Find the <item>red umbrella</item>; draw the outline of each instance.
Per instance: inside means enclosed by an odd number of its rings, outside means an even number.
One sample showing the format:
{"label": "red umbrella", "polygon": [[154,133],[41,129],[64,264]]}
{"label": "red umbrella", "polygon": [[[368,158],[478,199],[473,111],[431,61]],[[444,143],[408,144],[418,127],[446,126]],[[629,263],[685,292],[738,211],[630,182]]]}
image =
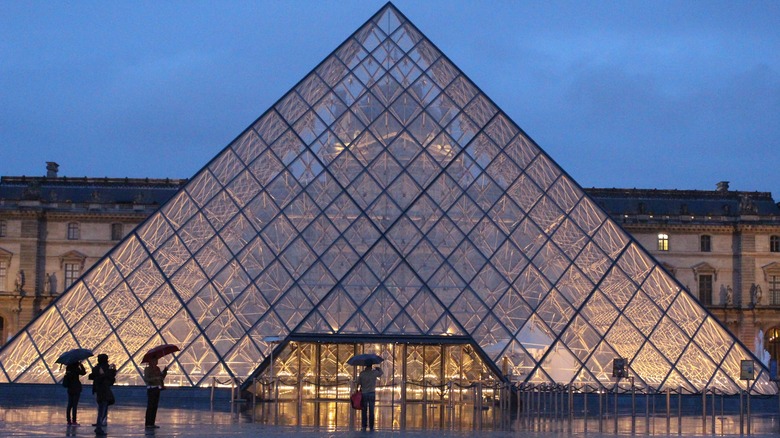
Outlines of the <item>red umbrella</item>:
{"label": "red umbrella", "polygon": [[158,359],[166,355],[171,354],[175,352],[180,350],[178,346],[171,344],[165,344],[158,346],[151,349],[143,356],[141,363],[148,363],[152,359]]}

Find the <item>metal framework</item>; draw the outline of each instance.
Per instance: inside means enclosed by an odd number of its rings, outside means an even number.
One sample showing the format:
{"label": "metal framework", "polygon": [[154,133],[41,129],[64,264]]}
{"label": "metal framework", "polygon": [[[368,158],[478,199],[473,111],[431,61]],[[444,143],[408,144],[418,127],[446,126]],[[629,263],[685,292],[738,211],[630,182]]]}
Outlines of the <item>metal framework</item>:
{"label": "metal framework", "polygon": [[[614,386],[611,370],[613,358],[624,357],[637,385],[656,391],[666,390],[776,393],[776,387],[762,366],[755,381],[739,381],[740,361],[754,356],[585,194],[582,189],[409,21],[389,2],[191,179],[182,190],[131,233],[0,351],[0,382],[57,382],[63,373],[53,362],[62,351],[79,346],[107,354],[119,366],[119,383],[142,384],[140,358],[148,348],[164,342],[182,347],[169,374],[173,384],[207,386],[214,378],[247,380],[267,368],[273,347],[282,351],[292,335],[327,340],[333,335],[374,336],[389,342],[396,336],[413,336],[448,344],[447,337],[466,337],[496,376],[528,384],[568,384],[599,388]],[[265,340],[281,336],[282,346]]]}

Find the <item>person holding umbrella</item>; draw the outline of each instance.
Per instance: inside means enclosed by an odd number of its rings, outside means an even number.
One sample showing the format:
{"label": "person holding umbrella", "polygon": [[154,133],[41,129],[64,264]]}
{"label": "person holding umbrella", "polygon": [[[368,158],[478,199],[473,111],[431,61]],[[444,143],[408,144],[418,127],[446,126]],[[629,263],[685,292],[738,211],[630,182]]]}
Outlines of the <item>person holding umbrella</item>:
{"label": "person holding umbrella", "polygon": [[160,427],[156,425],[156,416],[158,408],[160,395],[160,391],[164,389],[164,380],[167,375],[168,369],[168,365],[161,371],[157,365],[159,358],[180,350],[177,346],[172,344],[163,344],[149,350],[142,358],[141,363],[148,364],[144,371],[144,378],[147,388],[147,407],[145,419],[145,427],[149,429],[155,429]]}
{"label": "person holding umbrella", "polygon": [[63,380],[63,386],[67,387],[68,401],[66,411],[67,424],[73,426],[78,426],[80,425],[77,420],[77,409],[82,389],[82,384],[80,380],[80,376],[86,375],[86,371],[80,360],[66,365],[66,371]]}
{"label": "person holding umbrella", "polygon": [[362,430],[365,431],[368,425],[373,432],[375,421],[375,407],[376,395],[375,395],[377,379],[383,375],[383,371],[378,366],[375,370],[371,363],[366,362],[364,370],[359,373],[357,387],[362,393],[361,407],[362,411],[361,420]]}
{"label": "person holding umbrella", "polygon": [[147,386],[147,406],[145,420],[145,428],[160,428],[155,423],[159,403],[160,393],[164,386],[164,380],[167,375],[168,369],[168,365],[161,371],[158,365],[158,357],[149,358],[147,366],[144,371],[144,380]]}
{"label": "person holding umbrella", "polygon": [[67,424],[70,426],[78,426],[77,417],[77,407],[82,389],[82,385],[80,381],[80,376],[85,375],[86,371],[81,362],[94,355],[91,350],[82,348],[75,348],[67,351],[61,354],[55,362],[66,366],[66,371],[62,381],[63,386],[67,388],[68,398],[68,403],[66,409]]}

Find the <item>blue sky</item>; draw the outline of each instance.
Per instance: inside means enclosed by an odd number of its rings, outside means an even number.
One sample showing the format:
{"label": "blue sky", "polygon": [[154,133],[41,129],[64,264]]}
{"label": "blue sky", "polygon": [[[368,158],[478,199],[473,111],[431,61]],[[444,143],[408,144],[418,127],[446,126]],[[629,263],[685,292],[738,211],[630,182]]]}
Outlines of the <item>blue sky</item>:
{"label": "blue sky", "polygon": [[[393,3],[583,187],[622,187],[714,190],[716,181],[729,180],[733,190],[770,191],[780,199],[780,1],[457,1],[397,1]],[[386,2],[365,0],[315,1],[46,1],[0,0],[0,175],[44,175],[46,161],[57,161],[64,176],[189,178],[368,19]]]}

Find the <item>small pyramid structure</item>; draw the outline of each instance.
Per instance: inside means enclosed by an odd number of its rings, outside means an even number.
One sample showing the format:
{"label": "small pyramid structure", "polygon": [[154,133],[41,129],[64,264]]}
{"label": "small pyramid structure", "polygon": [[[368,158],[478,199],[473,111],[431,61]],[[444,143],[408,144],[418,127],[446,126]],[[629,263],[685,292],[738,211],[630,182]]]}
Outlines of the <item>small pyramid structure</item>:
{"label": "small pyramid structure", "polygon": [[658,390],[776,393],[776,387],[762,365],[755,380],[740,381],[740,361],[755,357],[608,215],[536,144],[399,11],[389,2],[192,178],[171,200],[150,216],[0,350],[0,383],[52,383],[61,380],[63,370],[54,362],[63,351],[81,347],[108,354],[119,368],[119,382],[142,385],[141,356],[151,347],[167,342],[180,346],[169,380],[184,386],[209,386],[214,378],[247,380],[268,364],[275,344],[268,339],[304,335],[325,340],[345,334],[378,339],[428,338],[445,342],[448,337],[465,337],[498,376],[508,372],[529,384],[553,383],[612,388],[612,360],[624,357],[637,386]]}

